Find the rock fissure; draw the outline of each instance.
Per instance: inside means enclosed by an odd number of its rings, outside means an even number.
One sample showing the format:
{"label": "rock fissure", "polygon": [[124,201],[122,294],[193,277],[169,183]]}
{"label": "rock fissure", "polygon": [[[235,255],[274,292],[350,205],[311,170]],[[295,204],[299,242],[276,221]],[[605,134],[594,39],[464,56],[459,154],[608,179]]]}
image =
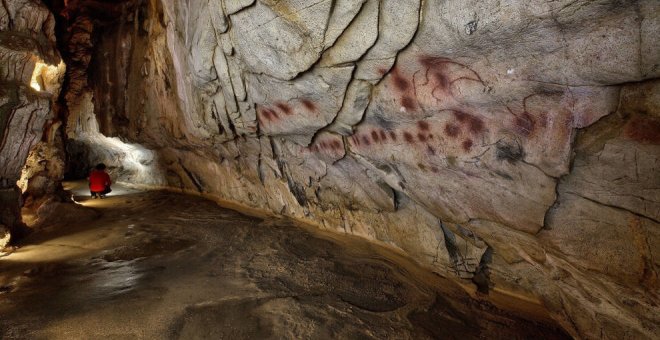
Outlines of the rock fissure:
{"label": "rock fissure", "polygon": [[658,220],[652,217],[644,215],[634,211],[632,211],[623,207],[611,204],[607,204],[599,201],[593,198],[585,196],[583,194],[571,191],[567,191],[564,193],[577,196],[581,198],[589,201],[596,204],[601,205],[606,207],[623,211],[639,217],[640,218],[651,220],[655,223],[660,224],[660,220]]}

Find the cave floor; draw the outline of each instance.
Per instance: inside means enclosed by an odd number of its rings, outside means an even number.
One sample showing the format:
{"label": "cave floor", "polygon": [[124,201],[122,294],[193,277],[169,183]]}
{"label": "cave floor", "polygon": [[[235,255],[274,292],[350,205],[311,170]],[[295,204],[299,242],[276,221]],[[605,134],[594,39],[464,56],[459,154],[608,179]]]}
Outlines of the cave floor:
{"label": "cave floor", "polygon": [[428,272],[393,251],[354,237],[320,233],[285,219],[251,217],[221,207],[203,198],[162,191],[138,191],[118,186],[106,200],[90,200],[83,183],[66,183],[78,203],[58,212],[44,227],[27,238],[15,252],[0,258],[0,339],[143,338],[221,339],[268,338],[376,338],[417,339],[432,338],[455,339],[486,338],[514,339],[533,338],[566,338],[566,334],[550,323],[504,311],[483,300],[473,299],[453,282]]}

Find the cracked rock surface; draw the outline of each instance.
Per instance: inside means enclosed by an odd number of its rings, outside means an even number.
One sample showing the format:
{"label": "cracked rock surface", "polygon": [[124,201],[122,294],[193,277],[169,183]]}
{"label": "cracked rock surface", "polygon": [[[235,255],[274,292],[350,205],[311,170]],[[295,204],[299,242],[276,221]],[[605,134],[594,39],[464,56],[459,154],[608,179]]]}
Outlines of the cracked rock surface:
{"label": "cracked rock surface", "polygon": [[[109,7],[96,1],[49,2],[68,32],[59,38],[68,67],[65,124],[73,170],[104,160],[118,180],[196,192],[311,223],[320,228],[350,234],[399,248],[419,264],[480,294],[508,293],[542,305],[574,338],[653,339],[660,330],[658,287],[660,184],[658,156],[660,152],[659,44],[660,8],[658,1],[573,0],[549,1],[380,0],[270,0],[222,1],[126,0]],[[236,309],[273,302],[253,301]]]}

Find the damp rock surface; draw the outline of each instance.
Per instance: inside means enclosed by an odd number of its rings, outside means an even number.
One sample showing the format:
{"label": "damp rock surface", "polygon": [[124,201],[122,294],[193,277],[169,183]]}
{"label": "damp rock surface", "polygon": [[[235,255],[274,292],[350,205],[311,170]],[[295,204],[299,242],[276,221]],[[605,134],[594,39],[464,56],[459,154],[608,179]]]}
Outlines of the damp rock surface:
{"label": "damp rock surface", "polygon": [[[321,234],[285,219],[249,217],[201,198],[165,192],[142,192],[116,187],[115,195],[103,200],[92,200],[84,196],[75,196],[80,210],[94,209],[98,213],[77,221],[52,219],[50,224],[31,236],[14,252],[0,259],[0,314],[0,335],[3,339],[132,338],[200,339],[205,338],[372,338],[376,339],[473,338],[528,338],[542,335],[546,338],[564,339],[569,337],[537,305],[535,312],[522,317],[520,312],[500,309],[486,299],[474,300],[452,281],[434,275],[398,254],[354,237]],[[75,193],[85,193],[82,185]]]}

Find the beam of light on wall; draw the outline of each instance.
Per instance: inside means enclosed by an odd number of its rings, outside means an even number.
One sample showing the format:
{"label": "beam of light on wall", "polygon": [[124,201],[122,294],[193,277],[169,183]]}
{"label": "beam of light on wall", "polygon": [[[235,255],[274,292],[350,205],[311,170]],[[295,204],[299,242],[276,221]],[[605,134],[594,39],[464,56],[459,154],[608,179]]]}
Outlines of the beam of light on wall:
{"label": "beam of light on wall", "polygon": [[164,177],[159,166],[156,153],[138,144],[127,143],[116,137],[107,137],[99,133],[78,136],[77,140],[84,143],[91,151],[89,161],[91,166],[102,162],[109,166],[114,181],[125,182],[132,184],[137,184],[160,185],[164,184]]}
{"label": "beam of light on wall", "polygon": [[[166,177],[159,163],[157,153],[139,144],[130,142],[118,137],[108,137],[101,133],[95,112],[94,98],[92,92],[85,92],[75,100],[69,107],[69,114],[67,118],[66,133],[69,141],[67,147],[70,153],[82,158],[76,162],[78,166],[85,166],[92,167],[99,163],[104,163],[108,168],[113,182],[125,182],[131,184],[142,184],[160,186],[166,183]],[[76,169],[78,176],[91,169]]]}
{"label": "beam of light on wall", "polygon": [[129,178],[133,183],[152,184],[160,184],[160,172],[157,165],[155,153],[139,144],[134,144],[126,143],[118,138],[103,137],[99,141],[101,142],[101,146],[109,149],[116,150],[123,155],[121,162],[122,167],[131,174]]}

